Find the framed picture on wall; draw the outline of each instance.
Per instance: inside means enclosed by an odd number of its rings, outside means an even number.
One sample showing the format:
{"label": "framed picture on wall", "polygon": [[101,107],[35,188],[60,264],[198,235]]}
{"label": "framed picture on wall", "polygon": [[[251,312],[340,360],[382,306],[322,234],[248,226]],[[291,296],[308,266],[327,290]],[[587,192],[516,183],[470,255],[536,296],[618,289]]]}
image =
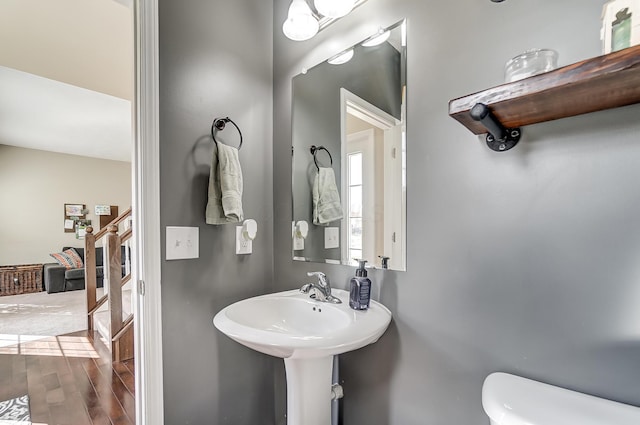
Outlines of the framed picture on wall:
{"label": "framed picture on wall", "polygon": [[76,232],[76,228],[77,222],[81,220],[86,219],[86,214],[87,212],[85,204],[72,204],[64,204],[64,233],[72,233]]}
{"label": "framed picture on wall", "polygon": [[76,239],[82,240],[85,238],[86,234],[86,230],[91,224],[91,220],[85,219],[80,219],[76,221],[75,226]]}
{"label": "framed picture on wall", "polygon": [[85,238],[86,232],[86,225],[77,225],[76,228],[76,239],[82,240]]}
{"label": "framed picture on wall", "polygon": [[84,208],[84,204],[65,204],[65,216],[74,217],[80,217],[84,216],[83,212]]}
{"label": "framed picture on wall", "polygon": [[111,215],[111,206],[109,205],[96,205],[95,208],[95,215],[102,216],[107,216]]}

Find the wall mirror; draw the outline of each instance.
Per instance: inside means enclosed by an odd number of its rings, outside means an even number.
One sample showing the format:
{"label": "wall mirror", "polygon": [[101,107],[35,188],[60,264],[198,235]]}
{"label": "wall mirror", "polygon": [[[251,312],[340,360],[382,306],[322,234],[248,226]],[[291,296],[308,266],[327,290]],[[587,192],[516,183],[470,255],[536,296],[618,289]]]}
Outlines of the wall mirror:
{"label": "wall mirror", "polygon": [[292,181],[293,213],[292,228],[293,260],[352,265],[357,265],[354,259],[366,259],[369,267],[405,270],[406,266],[406,28],[404,19],[294,77],[292,83]]}

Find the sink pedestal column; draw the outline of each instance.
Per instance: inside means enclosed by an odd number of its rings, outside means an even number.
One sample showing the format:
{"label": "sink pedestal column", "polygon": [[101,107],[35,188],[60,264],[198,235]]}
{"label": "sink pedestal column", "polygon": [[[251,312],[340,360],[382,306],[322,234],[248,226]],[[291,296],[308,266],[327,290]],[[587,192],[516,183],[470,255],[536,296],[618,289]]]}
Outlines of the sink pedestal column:
{"label": "sink pedestal column", "polygon": [[331,395],[333,356],[326,356],[318,358],[300,358],[294,359],[284,358],[287,381],[287,425],[331,425]]}

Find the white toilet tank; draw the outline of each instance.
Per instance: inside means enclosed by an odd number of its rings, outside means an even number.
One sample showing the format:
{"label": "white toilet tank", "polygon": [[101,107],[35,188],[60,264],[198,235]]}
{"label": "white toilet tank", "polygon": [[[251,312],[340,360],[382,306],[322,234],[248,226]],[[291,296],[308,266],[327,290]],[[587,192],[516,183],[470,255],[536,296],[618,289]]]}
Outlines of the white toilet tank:
{"label": "white toilet tank", "polygon": [[493,373],[486,378],[482,390],[482,400],[483,406],[493,425],[640,425],[640,408],[592,396],[504,373]]}

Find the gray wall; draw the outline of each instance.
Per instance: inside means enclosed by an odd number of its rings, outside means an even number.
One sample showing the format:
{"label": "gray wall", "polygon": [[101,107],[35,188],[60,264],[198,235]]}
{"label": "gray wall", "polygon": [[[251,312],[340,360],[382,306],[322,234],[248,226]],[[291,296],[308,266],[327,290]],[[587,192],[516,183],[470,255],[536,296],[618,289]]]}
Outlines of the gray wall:
{"label": "gray wall", "polygon": [[[200,258],[196,260],[165,261],[162,265],[162,298],[165,424],[221,424],[240,425],[273,424],[273,366],[277,360],[257,353],[232,341],[214,328],[212,318],[222,307],[240,299],[271,291],[273,262],[272,147],[272,3],[255,0],[239,0],[228,2],[217,0],[160,0],[160,96],[161,222],[164,236],[164,226],[195,226],[200,228]],[[208,175],[213,144],[209,132],[213,117],[230,116],[243,130],[244,142],[240,155],[244,178],[243,204],[245,216],[258,221],[258,236],[253,245],[254,254],[246,256],[235,256],[235,225],[213,226],[204,223]],[[230,145],[238,146],[238,135],[230,126],[218,135]]]}
{"label": "gray wall", "polygon": [[[294,288],[305,281],[305,271],[324,270],[338,287],[345,288],[353,270],[347,267],[296,262],[291,261],[290,215],[291,78],[305,68],[401,18],[408,17],[408,272],[371,272],[376,297],[391,309],[395,319],[383,338],[374,345],[341,357],[345,394],[343,413],[346,425],[381,424],[405,425],[444,424],[489,424],[480,404],[483,379],[493,371],[504,371],[640,406],[640,314],[639,301],[640,199],[636,185],[640,182],[639,105],[525,127],[523,142],[509,153],[496,153],[447,115],[447,101],[503,82],[503,64],[514,55],[534,47],[550,47],[558,50],[563,65],[600,54],[599,28],[603,0],[509,1],[500,4],[484,1],[375,0],[369,2],[310,41],[295,43],[284,38],[279,28],[285,18],[289,0],[275,0],[274,21],[274,194],[275,290]],[[278,425],[284,423],[283,376],[278,376],[276,388]]]}

